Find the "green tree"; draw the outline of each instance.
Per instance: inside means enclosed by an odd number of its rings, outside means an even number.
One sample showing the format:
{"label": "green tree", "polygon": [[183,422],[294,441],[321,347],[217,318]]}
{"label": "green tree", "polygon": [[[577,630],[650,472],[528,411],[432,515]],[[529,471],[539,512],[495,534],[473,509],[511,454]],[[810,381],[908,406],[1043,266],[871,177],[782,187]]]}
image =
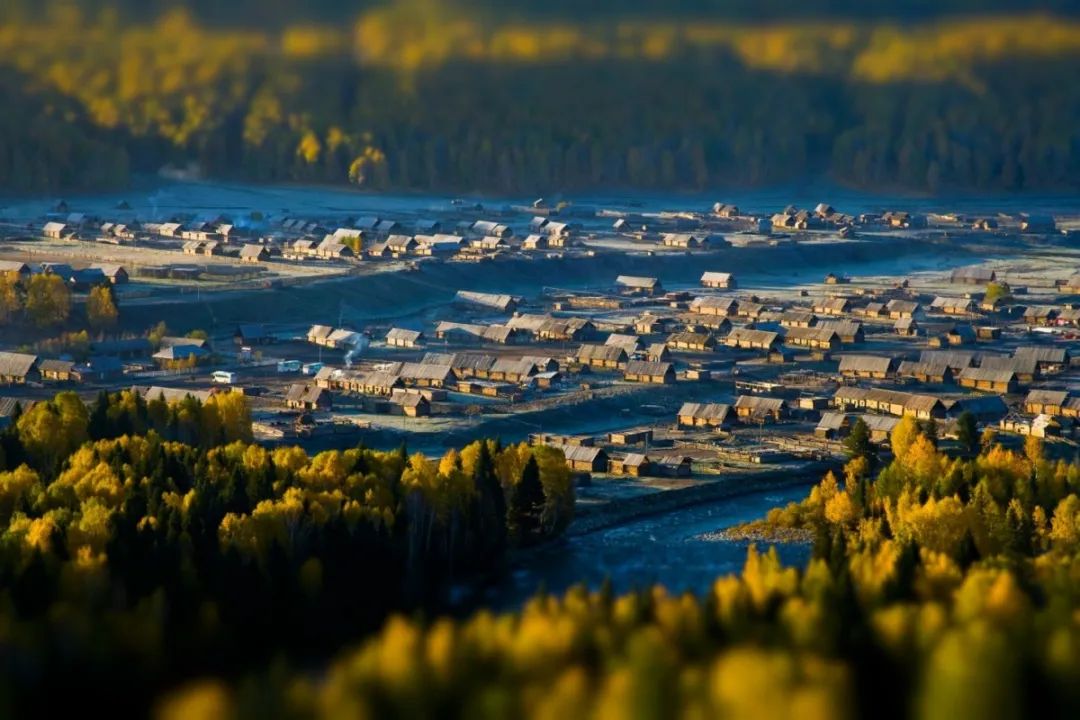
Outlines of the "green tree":
{"label": "green tree", "polygon": [[973,413],[969,411],[965,411],[957,418],[957,438],[965,452],[969,454],[975,454],[979,451],[980,439],[976,419]]}
{"label": "green tree", "polygon": [[860,416],[853,424],[849,435],[844,441],[845,452],[850,459],[862,458],[867,460],[872,465],[876,462],[877,458],[876,448],[871,440],[869,427]]}
{"label": "green tree", "polygon": [[534,456],[530,455],[522,471],[519,482],[511,489],[508,513],[508,527],[519,544],[526,545],[540,537],[546,499],[540,475],[540,468]]}
{"label": "green tree", "polygon": [[48,274],[40,274],[32,277],[28,283],[26,297],[26,311],[30,320],[39,327],[46,327],[63,323],[68,319],[70,312],[70,292],[65,282],[59,276]]}

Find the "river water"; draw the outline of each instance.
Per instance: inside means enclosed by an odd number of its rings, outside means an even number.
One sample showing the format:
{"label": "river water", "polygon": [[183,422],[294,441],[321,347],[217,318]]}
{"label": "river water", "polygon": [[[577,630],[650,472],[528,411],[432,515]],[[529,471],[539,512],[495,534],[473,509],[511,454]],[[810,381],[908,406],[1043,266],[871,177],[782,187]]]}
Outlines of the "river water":
{"label": "river water", "polygon": [[[539,589],[559,595],[578,583],[596,589],[608,578],[617,594],[662,583],[671,593],[708,591],[716,577],[740,571],[744,563],[749,542],[706,539],[702,535],[765,516],[769,509],[803,499],[807,494],[810,486],[795,486],[786,488],[750,493],[637,520],[626,524],[581,535],[572,535],[554,544],[531,553],[486,592],[480,603],[496,609],[509,609],[519,606]],[[777,549],[785,563],[802,566],[809,557],[810,548],[805,545],[780,545]]]}

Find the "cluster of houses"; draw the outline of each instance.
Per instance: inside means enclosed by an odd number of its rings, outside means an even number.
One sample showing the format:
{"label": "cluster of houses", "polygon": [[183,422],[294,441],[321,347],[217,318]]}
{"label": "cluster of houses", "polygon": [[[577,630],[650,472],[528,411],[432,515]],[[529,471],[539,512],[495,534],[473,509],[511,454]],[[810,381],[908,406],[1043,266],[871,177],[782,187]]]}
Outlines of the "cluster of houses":
{"label": "cluster of houses", "polygon": [[68,264],[53,262],[29,263],[13,260],[0,260],[0,274],[16,275],[24,279],[36,275],[47,275],[57,277],[74,290],[87,290],[95,286],[124,284],[129,281],[129,273],[122,265],[111,263],[97,263],[81,268],[75,268]]}

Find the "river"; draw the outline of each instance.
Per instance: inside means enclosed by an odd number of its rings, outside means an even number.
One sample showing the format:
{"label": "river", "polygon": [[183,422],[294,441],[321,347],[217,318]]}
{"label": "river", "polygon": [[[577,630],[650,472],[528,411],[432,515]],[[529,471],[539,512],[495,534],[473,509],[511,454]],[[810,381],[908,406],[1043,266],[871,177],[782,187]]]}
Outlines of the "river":
{"label": "river", "polygon": [[[571,535],[556,543],[529,553],[499,581],[493,584],[480,599],[481,604],[497,609],[511,609],[519,606],[540,588],[559,595],[580,582],[596,589],[608,578],[617,594],[661,583],[672,593],[708,591],[716,577],[741,570],[749,543],[703,539],[701,535],[764,516],[769,509],[805,498],[809,486],[798,486],[755,492],[632,521],[626,524],[581,535]],[[810,548],[804,545],[777,546],[785,563],[801,566],[808,560]]]}

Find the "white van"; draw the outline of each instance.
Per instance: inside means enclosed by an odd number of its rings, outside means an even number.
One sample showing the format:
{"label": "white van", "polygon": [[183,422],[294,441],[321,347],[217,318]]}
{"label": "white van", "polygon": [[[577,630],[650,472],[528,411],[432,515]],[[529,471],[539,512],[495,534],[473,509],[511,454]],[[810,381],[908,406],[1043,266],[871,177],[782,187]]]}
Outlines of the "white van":
{"label": "white van", "polygon": [[221,384],[233,384],[237,381],[237,376],[235,372],[225,371],[216,371],[212,373],[212,379],[214,383]]}
{"label": "white van", "polygon": [[277,373],[288,373],[299,372],[301,369],[301,362],[298,360],[283,360],[278,362],[277,367]]}

